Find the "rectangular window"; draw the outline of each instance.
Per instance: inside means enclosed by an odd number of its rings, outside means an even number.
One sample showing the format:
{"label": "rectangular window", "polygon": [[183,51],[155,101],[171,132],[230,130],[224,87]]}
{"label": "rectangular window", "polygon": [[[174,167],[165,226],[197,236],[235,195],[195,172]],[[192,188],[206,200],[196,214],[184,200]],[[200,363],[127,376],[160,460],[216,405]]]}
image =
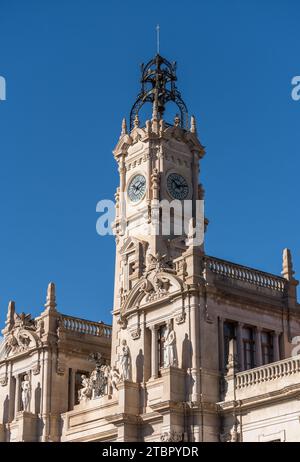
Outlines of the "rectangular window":
{"label": "rectangular window", "polygon": [[253,329],[249,327],[244,327],[242,333],[243,340],[244,366],[245,370],[250,369],[255,367],[255,348],[254,331]]}
{"label": "rectangular window", "polygon": [[262,360],[263,364],[267,364],[272,362],[274,361],[273,348],[273,337],[271,332],[263,332],[261,333],[262,353]]}

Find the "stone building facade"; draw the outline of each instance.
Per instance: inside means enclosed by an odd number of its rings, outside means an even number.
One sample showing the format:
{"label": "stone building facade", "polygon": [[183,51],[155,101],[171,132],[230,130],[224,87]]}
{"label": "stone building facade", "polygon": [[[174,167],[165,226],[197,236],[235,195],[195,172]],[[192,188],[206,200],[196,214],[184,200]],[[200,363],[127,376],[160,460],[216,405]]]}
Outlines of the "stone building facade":
{"label": "stone building facade", "polygon": [[[116,242],[115,286],[112,326],[78,319],[60,314],[56,308],[54,284],[49,284],[45,309],[34,321],[24,313],[16,314],[14,304],[10,302],[0,355],[0,440],[5,441],[229,441],[300,441],[300,358],[296,344],[300,329],[300,313],[296,295],[297,281],[294,277],[290,250],[284,249],[281,277],[205,254],[204,237],[208,222],[204,215],[204,190],[199,181],[200,163],[205,151],[198,137],[195,117],[188,124],[186,107],[176,86],[175,66],[158,55],[142,68],[142,89],[131,111],[129,131],[124,118],[120,137],[114,151],[121,181],[116,192],[114,231]],[[170,101],[177,104],[180,113],[171,124],[164,120],[165,105]],[[139,121],[139,110],[145,103],[152,104],[152,117],[143,124]]]}

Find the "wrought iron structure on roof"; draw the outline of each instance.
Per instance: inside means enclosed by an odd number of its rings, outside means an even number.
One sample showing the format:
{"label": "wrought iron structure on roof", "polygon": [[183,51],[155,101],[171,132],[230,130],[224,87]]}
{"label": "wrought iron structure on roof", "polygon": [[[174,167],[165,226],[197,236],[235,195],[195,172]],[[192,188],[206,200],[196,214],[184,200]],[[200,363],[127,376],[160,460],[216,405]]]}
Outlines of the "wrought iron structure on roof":
{"label": "wrought iron structure on roof", "polygon": [[162,120],[166,104],[171,101],[176,104],[180,112],[180,126],[186,130],[188,126],[188,113],[186,105],[182,99],[181,95],[176,86],[177,77],[176,74],[176,62],[170,62],[158,54],[145,65],[141,64],[141,84],[142,84],[140,93],[139,93],[130,113],[130,131],[134,126],[134,120],[141,108],[146,103],[152,103],[153,107],[153,117]]}

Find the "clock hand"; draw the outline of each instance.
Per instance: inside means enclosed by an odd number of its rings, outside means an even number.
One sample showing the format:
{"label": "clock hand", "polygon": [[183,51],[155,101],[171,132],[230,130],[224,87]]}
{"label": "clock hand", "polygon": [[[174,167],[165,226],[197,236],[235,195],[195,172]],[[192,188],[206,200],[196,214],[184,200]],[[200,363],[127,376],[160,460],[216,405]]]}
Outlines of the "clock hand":
{"label": "clock hand", "polygon": [[175,183],[176,185],[176,189],[182,190],[180,189],[182,189],[182,185],[179,183]]}
{"label": "clock hand", "polygon": [[175,179],[174,181],[176,185],[176,187],[177,187],[181,188],[182,187],[181,183],[178,183]]}

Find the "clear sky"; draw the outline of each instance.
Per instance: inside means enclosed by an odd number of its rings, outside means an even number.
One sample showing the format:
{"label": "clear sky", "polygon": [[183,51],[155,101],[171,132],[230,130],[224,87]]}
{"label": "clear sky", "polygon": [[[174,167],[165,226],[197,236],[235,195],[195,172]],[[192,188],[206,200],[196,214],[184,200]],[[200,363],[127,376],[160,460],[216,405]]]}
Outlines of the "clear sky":
{"label": "clear sky", "polygon": [[206,250],[209,254],[278,274],[281,270],[281,253],[285,246],[292,248],[297,275],[300,276],[299,150],[300,138],[300,103],[291,99],[291,78],[300,74],[300,4],[298,0],[176,0],[144,2],[140,1],[60,0],[0,0],[0,73],[7,81],[7,101],[0,101],[0,190],[1,212],[0,241],[0,323],[4,323],[8,299],[14,299],[18,310],[39,314],[44,302],[48,281],[56,282],[58,308],[61,312],[90,319],[111,321],[114,272],[114,237],[99,237],[96,233],[96,203],[101,199],[113,199],[118,177],[112,151],[119,137],[122,117],[127,116],[139,90],[139,64],[155,55],[155,24],[161,25],[161,55],[178,62],[178,85],[190,112],[196,115],[200,138],[207,151],[202,167],[201,179],[206,189],[206,214],[210,221],[206,238]]}

